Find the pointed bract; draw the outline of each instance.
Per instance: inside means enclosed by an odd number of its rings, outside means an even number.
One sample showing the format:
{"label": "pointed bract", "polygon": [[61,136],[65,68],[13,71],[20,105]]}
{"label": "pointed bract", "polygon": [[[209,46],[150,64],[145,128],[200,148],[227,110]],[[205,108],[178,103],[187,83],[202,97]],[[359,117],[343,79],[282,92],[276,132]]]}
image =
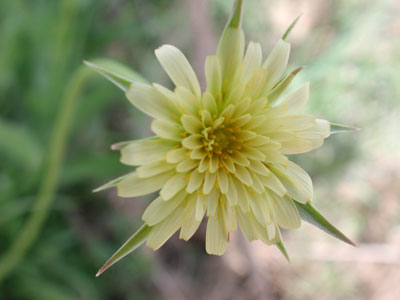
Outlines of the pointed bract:
{"label": "pointed bract", "polygon": [[241,26],[242,14],[242,10],[243,0],[236,0],[234,5],[232,14],[229,20],[228,19],[227,27],[236,28],[240,28]]}
{"label": "pointed bract", "polygon": [[335,123],[330,123],[330,126],[331,134],[343,132],[352,131],[356,131],[360,130],[360,128],[344,125],[339,124]]}
{"label": "pointed bract", "polygon": [[282,37],[282,40],[286,40],[292,30],[302,15],[301,13],[299,16],[297,16],[287,29]]}
{"label": "pointed bract", "polygon": [[118,87],[125,92],[129,88],[130,84],[136,81],[139,82],[147,82],[144,78],[132,70],[125,66],[115,61],[107,59],[98,59],[94,62],[84,61],[85,64],[102,75]]}
{"label": "pointed bract", "polygon": [[96,277],[100,276],[102,273],[118,261],[133,251],[143,243],[145,242],[152,229],[151,227],[144,224],[120,247],[102,267],[96,274]]}
{"label": "pointed bract", "polygon": [[281,241],[276,244],[277,247],[286,259],[288,263],[289,262],[290,264],[290,258],[282,241]]}
{"label": "pointed bract", "polygon": [[305,204],[294,201],[299,210],[301,216],[303,220],[309,223],[314,225],[329,234],[336,238],[345,242],[353,246],[356,246],[354,242],[353,242],[342,233],[325,219],[312,205],[310,202]]}

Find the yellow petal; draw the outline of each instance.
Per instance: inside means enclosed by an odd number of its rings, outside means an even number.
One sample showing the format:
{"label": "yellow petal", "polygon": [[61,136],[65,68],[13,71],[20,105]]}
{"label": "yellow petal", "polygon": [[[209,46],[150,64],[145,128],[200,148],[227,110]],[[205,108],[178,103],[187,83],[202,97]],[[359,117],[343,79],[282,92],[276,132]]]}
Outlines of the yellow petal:
{"label": "yellow petal", "polygon": [[218,95],[220,92],[221,88],[222,74],[221,65],[218,56],[214,55],[210,56],[206,56],[205,66],[205,73],[207,88],[207,92],[214,96]]}
{"label": "yellow petal", "polygon": [[210,92],[206,91],[204,94],[202,99],[203,107],[213,115],[216,115],[217,113],[217,105],[216,100],[212,94]]}
{"label": "yellow petal", "polygon": [[192,151],[191,150],[190,157],[192,159],[197,159],[201,160],[206,157],[207,153],[203,148],[197,148]]}
{"label": "yellow petal", "polygon": [[187,183],[186,176],[187,178],[187,173],[177,173],[164,183],[160,192],[160,195],[165,201],[170,199],[180,191],[186,187]]}
{"label": "yellow petal", "polygon": [[264,145],[270,142],[270,138],[262,135],[257,135],[257,136],[250,140],[246,142],[246,145],[249,146],[259,146]]}
{"label": "yellow petal", "polygon": [[257,240],[258,238],[258,236],[253,228],[252,223],[249,219],[250,218],[249,214],[243,212],[239,209],[237,209],[237,214],[239,225],[243,233],[249,242],[250,241]]}
{"label": "yellow petal", "polygon": [[172,213],[166,218],[161,222],[155,225],[152,229],[147,240],[146,245],[154,250],[156,250],[162,246],[180,227],[182,223],[183,217],[183,213],[184,211],[182,206],[178,206],[173,213]]}
{"label": "yellow petal", "polygon": [[212,125],[213,123],[213,119],[209,111],[205,110],[202,110],[201,114],[202,120],[203,123],[205,127],[208,127]]}
{"label": "yellow petal", "polygon": [[234,162],[230,156],[225,157],[227,158],[221,159],[221,161],[222,163],[225,168],[232,173],[233,173],[237,170],[236,169],[234,165]]}
{"label": "yellow petal", "polygon": [[282,148],[281,152],[283,153],[281,154],[296,154],[308,152],[316,148],[312,141],[306,139],[298,138],[292,138],[292,139],[285,141],[281,142]]}
{"label": "yellow petal", "polygon": [[[254,215],[250,210],[249,213],[250,217],[247,219],[251,222],[253,230],[260,240],[264,242],[264,243],[268,245],[272,245],[274,242],[273,237],[269,236],[268,229],[264,227],[261,223],[258,222]],[[271,224],[271,225],[275,226],[272,224]]]}
{"label": "yellow petal", "polygon": [[190,114],[196,116],[200,110],[201,106],[200,98],[195,96],[190,90],[184,87],[180,86],[175,89],[175,91],[176,99],[179,106],[185,113]]}
{"label": "yellow petal", "polygon": [[[265,97],[261,97],[263,98],[260,98],[251,103],[251,104],[247,110],[247,113],[254,114],[252,115],[258,114],[262,112],[263,113],[264,111],[264,109],[268,102],[268,99]],[[265,114],[262,115],[264,115],[265,118]]]}
{"label": "yellow petal", "polygon": [[240,69],[240,64],[242,63],[244,50],[244,35],[243,31],[239,28],[232,28],[228,27],[224,32],[217,49],[217,55],[220,59],[222,72],[222,81],[223,89],[228,89],[232,84]]}
{"label": "yellow petal", "polygon": [[249,210],[250,195],[249,197],[248,192],[248,191],[246,187],[238,180],[234,178],[233,178],[236,188],[238,196],[238,204],[241,210],[241,211],[246,212]]}
{"label": "yellow petal", "polygon": [[256,137],[256,133],[252,132],[254,131],[245,130],[241,130],[235,134],[236,138],[241,141],[245,141],[250,140]]}
{"label": "yellow petal", "polygon": [[300,227],[301,223],[300,216],[298,211],[292,199],[286,196],[282,197],[275,196],[273,201],[278,224],[283,228],[290,229],[294,229]]}
{"label": "yellow petal", "polygon": [[269,151],[266,155],[265,153],[265,157],[263,161],[267,163],[285,164],[287,163],[288,159],[288,158],[277,151]]}
{"label": "yellow petal", "polygon": [[209,172],[213,173],[217,171],[218,170],[218,166],[219,160],[218,156],[214,155],[213,154],[210,160],[209,168]]}
{"label": "yellow petal", "polygon": [[255,148],[251,147],[244,147],[241,149],[241,153],[245,155],[248,159],[251,159],[260,161],[264,161],[264,160],[266,156],[260,151]]}
{"label": "yellow petal", "polygon": [[167,171],[171,170],[175,168],[175,164],[170,164],[165,161],[166,160],[162,160],[160,161],[156,161],[142,165],[135,170],[140,178],[145,178],[154,176]]}
{"label": "yellow petal", "polygon": [[179,125],[178,125],[169,121],[159,120],[154,120],[151,125],[151,129],[154,133],[160,137],[168,140],[177,141],[181,141],[183,137],[182,138],[183,128]]}
{"label": "yellow petal", "polygon": [[238,202],[238,195],[237,190],[235,184],[231,175],[228,175],[228,179],[229,185],[226,195],[226,197],[230,206],[233,206],[237,204]]}
{"label": "yellow petal", "polygon": [[262,59],[262,52],[260,44],[250,41],[243,60],[242,73],[241,81],[243,82],[247,82],[251,77],[253,73],[256,69],[260,67]]}
{"label": "yellow petal", "polygon": [[181,173],[189,171],[193,169],[199,165],[199,161],[198,160],[186,159],[188,160],[181,161],[176,167],[176,171]]}
{"label": "yellow petal", "polygon": [[271,52],[267,59],[263,65],[266,69],[268,73],[268,82],[266,88],[267,91],[272,88],[275,84],[282,76],[287,66],[288,61],[290,52],[290,44],[280,39]]}
{"label": "yellow petal", "polygon": [[264,164],[257,160],[250,160],[250,164],[248,168],[257,173],[263,176],[267,176],[271,173],[268,169]]}
{"label": "yellow petal", "polygon": [[[206,172],[209,168],[210,163],[210,159],[205,153],[199,164],[198,171],[204,173],[202,172]],[[197,150],[199,149],[195,149],[192,153],[196,151]]]}
{"label": "yellow petal", "polygon": [[126,93],[126,96],[131,103],[140,110],[153,118],[158,119],[170,121],[175,121],[174,117],[179,113],[179,110],[175,103],[171,101],[166,97],[161,94],[152,86],[145,84],[133,82],[130,86]]}
{"label": "yellow petal", "polygon": [[285,195],[287,193],[286,189],[276,176],[271,172],[268,176],[264,177],[265,176],[261,176],[260,178],[262,181],[264,186],[277,194],[281,197]]}
{"label": "yellow petal", "polygon": [[205,178],[203,188],[203,193],[208,195],[211,191],[214,186],[215,186],[215,182],[217,174],[218,173],[211,173],[207,172],[205,175]]}
{"label": "yellow petal", "polygon": [[180,232],[179,238],[184,240],[187,241],[192,237],[199,227],[201,221],[196,220],[194,217],[190,217],[192,218],[188,218],[182,225]]}
{"label": "yellow petal", "polygon": [[201,93],[200,86],[196,76],[190,64],[184,55],[180,50],[173,46],[169,45],[164,45],[159,48],[155,50],[156,57],[173,82],[177,87],[182,86],[187,88],[193,92],[200,99]]}
{"label": "yellow petal", "polygon": [[238,165],[236,168],[236,170],[235,174],[238,179],[243,183],[248,186],[252,186],[253,182],[253,181],[249,172],[246,168]]}
{"label": "yellow petal", "polygon": [[[263,68],[259,68],[255,70],[255,71],[248,82],[247,83],[245,93],[247,96],[253,99],[256,99],[260,97],[265,88],[268,77],[268,75],[267,71]],[[265,103],[267,103],[267,98],[265,98]]]}
{"label": "yellow petal", "polygon": [[221,210],[220,210],[223,217],[222,218],[224,222],[223,223],[226,232],[236,232],[237,230],[237,220],[236,216],[235,207],[230,205],[229,204],[225,199],[223,206],[222,204]]}
{"label": "yellow petal", "polygon": [[182,140],[182,145],[188,149],[195,149],[204,147],[203,142],[203,135],[199,134],[193,134],[189,136]]}
{"label": "yellow petal", "polygon": [[242,154],[238,151],[235,151],[231,156],[232,159],[237,165],[242,166],[249,166],[250,164],[249,160]]}
{"label": "yellow petal", "polygon": [[316,120],[314,116],[308,115],[291,115],[280,118],[280,122],[282,122],[282,124],[281,128],[284,130],[295,131],[299,131],[307,129],[312,127],[316,125]]}
{"label": "yellow petal", "polygon": [[191,115],[188,115],[186,114],[181,117],[181,121],[183,126],[186,131],[193,134],[200,133],[203,128],[203,126],[199,119]]}
{"label": "yellow petal", "polygon": [[206,202],[208,197],[205,195],[198,194],[197,196],[196,203],[195,215],[195,219],[200,222],[203,219],[206,208]]}
{"label": "yellow petal", "polygon": [[142,218],[143,221],[150,226],[152,226],[162,221],[168,216],[180,205],[181,205],[187,194],[184,190],[180,192],[168,201],[164,201],[161,197],[158,197],[154,200],[149,205],[144,212]]}
{"label": "yellow petal", "polygon": [[[251,100],[249,97],[244,98],[245,96],[244,94],[245,88],[244,84],[239,83],[235,86],[233,86],[231,90],[226,92],[225,96],[226,100],[226,101],[225,105],[231,104],[237,106],[241,106],[242,102],[245,107],[247,103],[249,104]],[[235,115],[232,117],[236,117],[244,112],[244,110],[240,111],[240,114],[236,108],[235,110]]]}
{"label": "yellow petal", "polygon": [[215,216],[213,216],[208,218],[206,233],[206,253],[214,255],[222,255],[226,250],[228,242],[228,236],[227,232],[225,232],[224,228],[223,221]]}
{"label": "yellow petal", "polygon": [[180,234],[179,238],[187,241],[191,238],[198,228],[202,220],[198,221],[195,217],[197,200],[197,194],[191,194],[188,198],[186,207],[184,209],[184,218],[180,232]]}
{"label": "yellow petal", "polygon": [[148,138],[146,139],[138,140],[130,142],[120,150],[121,152],[121,159],[120,159],[123,164],[134,166],[140,165],[152,162],[156,160],[161,160],[165,158],[167,153],[170,149],[176,145],[176,142],[166,140],[158,138]]}
{"label": "yellow petal", "polygon": [[296,132],[296,136],[303,139],[308,139],[312,140],[317,139],[323,139],[329,136],[330,134],[330,125],[328,121],[320,119],[316,119],[316,125],[310,128],[306,129],[302,131]]}
{"label": "yellow petal", "polygon": [[236,107],[232,104],[229,104],[222,112],[220,115],[226,120],[230,120],[234,112],[235,108]]}
{"label": "yellow petal", "polygon": [[242,127],[251,120],[251,115],[249,114],[245,114],[236,119],[231,123],[231,127],[236,128],[240,128]]}
{"label": "yellow petal", "polygon": [[265,227],[273,222],[272,217],[272,216],[275,212],[276,211],[272,210],[271,211],[272,203],[268,203],[272,200],[268,199],[265,193],[261,195],[257,194],[256,193],[250,202],[251,207],[252,211],[259,223],[260,223]]}
{"label": "yellow petal", "polygon": [[288,109],[287,113],[296,113],[304,106],[307,101],[309,97],[309,83],[305,83],[307,84],[305,85],[296,91],[289,95],[286,99],[282,101],[281,105],[287,105]]}
{"label": "yellow petal", "polygon": [[298,165],[290,161],[288,161],[287,165],[284,167],[277,165],[275,165],[271,168],[280,181],[285,187],[290,197],[302,203],[305,203],[311,200],[313,196],[313,188],[311,179],[307,173]]}
{"label": "yellow petal", "polygon": [[228,177],[225,170],[221,168],[219,168],[217,172],[217,174],[218,184],[222,193],[225,194],[227,193],[229,185],[229,182]]}
{"label": "yellow petal", "polygon": [[249,172],[251,176],[253,183],[254,184],[250,187],[258,193],[260,194],[264,192],[265,188],[264,189],[263,181],[261,180],[259,175],[253,172]]}
{"label": "yellow petal", "polygon": [[220,193],[218,189],[214,186],[208,196],[207,207],[207,215],[210,216],[214,216],[216,213],[219,201]]}
{"label": "yellow petal", "polygon": [[202,185],[204,178],[205,174],[203,173],[198,172],[198,170],[196,169],[191,172],[190,178],[186,188],[186,190],[188,193],[192,193],[198,189]]}
{"label": "yellow petal", "polygon": [[169,151],[166,155],[166,161],[169,163],[177,163],[182,161],[186,159],[187,158],[186,153],[188,152],[186,148],[180,147],[182,148],[177,148]]}
{"label": "yellow petal", "polygon": [[135,197],[144,195],[149,194],[158,190],[164,185],[165,181],[170,178],[174,171],[171,170],[148,178],[139,178],[137,174],[133,173],[132,175],[128,176],[122,180],[117,184],[117,192],[120,197]]}

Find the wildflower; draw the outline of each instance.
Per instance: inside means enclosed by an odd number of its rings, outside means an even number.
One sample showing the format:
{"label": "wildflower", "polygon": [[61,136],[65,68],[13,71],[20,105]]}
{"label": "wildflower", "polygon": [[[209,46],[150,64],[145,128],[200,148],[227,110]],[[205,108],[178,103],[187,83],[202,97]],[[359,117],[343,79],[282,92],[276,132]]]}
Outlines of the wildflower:
{"label": "wildflower", "polygon": [[108,261],[98,274],[146,241],[146,245],[155,250],[159,248],[179,229],[181,239],[188,240],[193,236],[203,219],[207,219],[205,248],[208,254],[221,255],[226,251],[230,233],[240,229],[249,241],[260,240],[269,245],[276,245],[286,255],[281,239],[280,228],[292,229],[300,227],[302,216],[344,241],[352,243],[319,214],[310,203],[313,197],[313,186],[309,175],[299,166],[288,159],[286,155],[304,153],[320,147],[331,132],[331,127],[340,127],[310,115],[299,113],[309,97],[309,83],[283,99],[278,98],[301,69],[297,69],[284,76],[289,56],[290,46],[285,39],[297,20],[297,18],[263,63],[261,45],[250,41],[245,51],[245,40],[241,25],[241,15],[242,1],[238,0],[219,43],[217,54],[207,57],[205,62],[206,90],[202,92],[196,75],[183,53],[172,45],[164,45],[155,51],[156,57],[174,84],[174,92],[158,84],[149,84],[134,82],[119,74],[89,63],[93,67],[126,91],[126,97],[134,106],[154,119],[150,125],[155,137],[113,145],[113,149],[121,150],[121,163],[132,166],[137,166],[136,170],[104,185],[97,190],[115,186],[120,197],[136,197],[159,191],[159,195],[147,208],[142,217],[144,224]]}

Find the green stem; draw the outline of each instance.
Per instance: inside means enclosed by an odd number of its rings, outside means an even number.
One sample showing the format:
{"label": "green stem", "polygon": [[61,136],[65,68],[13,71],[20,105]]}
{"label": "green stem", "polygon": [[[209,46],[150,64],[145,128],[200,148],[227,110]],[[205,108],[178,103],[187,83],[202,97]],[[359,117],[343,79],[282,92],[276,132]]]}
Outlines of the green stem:
{"label": "green stem", "polygon": [[64,95],[51,137],[48,149],[47,163],[43,174],[43,178],[36,201],[33,208],[33,211],[21,232],[16,238],[7,252],[0,258],[0,283],[13,270],[36,239],[47,216],[56,190],[60,171],[64,157],[67,140],[71,130],[73,122],[75,109],[79,95],[85,84],[95,73],[82,65],[75,72],[66,88]]}

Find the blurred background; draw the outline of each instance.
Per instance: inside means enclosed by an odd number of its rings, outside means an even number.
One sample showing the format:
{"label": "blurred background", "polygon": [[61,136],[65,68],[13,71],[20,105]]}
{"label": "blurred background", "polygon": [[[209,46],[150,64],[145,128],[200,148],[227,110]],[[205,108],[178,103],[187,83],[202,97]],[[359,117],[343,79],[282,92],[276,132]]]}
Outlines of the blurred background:
{"label": "blurred background", "polygon": [[400,1],[393,0],[245,0],[244,25],[247,40],[260,41],[266,55],[294,18],[302,12],[302,17],[289,38],[292,48],[289,70],[299,66],[306,66],[292,86],[292,90],[309,80],[312,94],[306,110],[329,121],[361,127],[361,131],[331,136],[319,150],[292,158],[311,174],[315,188],[315,204],[328,219],[358,244],[357,248],[350,247],[304,223],[300,230],[282,233],[292,263],[287,263],[277,249],[258,242],[247,243],[240,234],[233,234],[227,253],[221,257],[207,256],[204,249],[204,227],[187,243],[173,238],[156,253],[143,246],[98,278],[93,277],[101,265],[141,224],[141,215],[151,198],[119,199],[114,190],[93,194],[91,190],[108,180],[131,170],[119,163],[119,154],[110,150],[111,143],[149,136],[149,120],[127,102],[121,90],[82,65],[82,59],[111,58],[128,65],[151,81],[171,85],[155,58],[153,50],[167,42],[181,48],[192,62],[199,76],[203,76],[203,62],[206,55],[212,54],[231,9],[233,0],[116,0],[112,1],[98,0],[1,0],[0,5],[0,299],[164,299],[168,300],[199,299],[267,299],[327,299],[371,299],[375,300],[400,299],[400,138]]}

